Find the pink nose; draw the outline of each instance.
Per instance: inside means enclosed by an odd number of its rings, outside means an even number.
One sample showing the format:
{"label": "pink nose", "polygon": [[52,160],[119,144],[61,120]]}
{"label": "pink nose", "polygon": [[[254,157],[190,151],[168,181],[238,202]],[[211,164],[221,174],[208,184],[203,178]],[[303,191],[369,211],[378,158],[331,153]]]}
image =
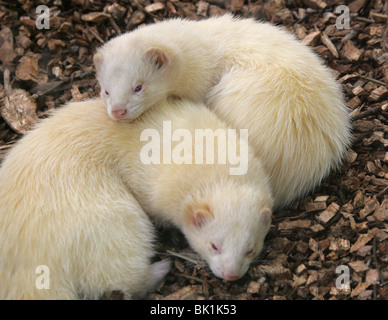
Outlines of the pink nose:
{"label": "pink nose", "polygon": [[222,273],[223,279],[224,279],[228,281],[234,281],[240,278],[239,277],[239,276],[233,273],[224,272]]}
{"label": "pink nose", "polygon": [[121,119],[127,112],[127,110],[125,109],[115,109],[117,110],[112,110],[111,115],[112,113],[112,116],[116,119]]}

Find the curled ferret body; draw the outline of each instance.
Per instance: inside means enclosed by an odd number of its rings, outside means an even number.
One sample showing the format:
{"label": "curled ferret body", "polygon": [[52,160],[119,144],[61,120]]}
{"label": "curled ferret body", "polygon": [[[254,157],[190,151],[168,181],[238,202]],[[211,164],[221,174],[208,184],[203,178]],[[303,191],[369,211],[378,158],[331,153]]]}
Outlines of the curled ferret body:
{"label": "curled ferret body", "polygon": [[[142,137],[142,139],[128,138],[122,141],[121,152],[131,158],[126,162],[130,163],[125,173],[132,191],[144,210],[158,220],[172,223],[182,231],[192,248],[199,253],[216,276],[228,280],[236,280],[244,275],[253,259],[260,253],[271,222],[273,200],[267,175],[260,161],[254,154],[247,138],[243,139],[243,132],[229,127],[203,104],[169,99],[151,109],[130,124],[131,137]],[[155,148],[147,148],[154,145],[162,146],[162,150],[152,162],[148,157],[149,153],[154,155]],[[233,157],[240,153],[240,163]],[[214,158],[209,159],[209,153],[214,152]],[[139,154],[147,156],[142,158]]]}
{"label": "curled ferret body", "polygon": [[118,161],[113,145],[114,127],[104,111],[105,107],[103,103],[94,100],[80,103],[71,103],[55,112],[53,116],[42,121],[36,128],[25,135],[8,154],[0,169],[0,243],[0,299],[97,299],[114,290],[121,290],[126,298],[140,298],[153,289],[169,270],[169,261],[161,261],[151,265],[151,259],[154,255],[155,230],[149,218],[132,195],[116,168]]}
{"label": "curled ferret body", "polygon": [[[247,174],[239,176],[230,176],[228,164],[215,165],[144,164],[139,157],[145,142],[140,139],[142,131],[152,128],[160,130],[164,120],[171,121],[173,128],[185,128],[191,132],[197,128],[228,129],[206,106],[183,102],[167,102],[131,123],[113,121],[106,114],[106,106],[101,100],[90,100],[85,102],[71,103],[59,109],[23,137],[8,154],[0,169],[0,240],[2,244],[0,251],[1,278],[0,297],[4,299],[62,299],[97,298],[109,291],[122,290],[126,297],[141,297],[158,283],[168,271],[169,263],[163,260],[151,265],[150,260],[154,253],[154,229],[146,212],[160,220],[170,222],[181,228],[192,247],[204,257],[216,275],[227,280],[235,280],[245,273],[251,261],[260,251],[271,220],[272,199],[266,175],[259,162],[252,155]],[[49,288],[40,288],[37,281],[43,266],[49,268]]]}
{"label": "curled ferret body", "polygon": [[95,57],[98,79],[101,86],[101,95],[107,102],[109,116],[122,121],[132,120],[167,96],[174,96],[203,102],[231,127],[249,129],[249,141],[268,174],[273,194],[275,208],[281,208],[314,189],[331,170],[339,166],[351,141],[351,124],[340,87],[329,70],[313,50],[304,45],[291,34],[279,27],[249,19],[241,19],[225,16],[195,21],[172,19],[140,28],[112,39],[99,49]]}

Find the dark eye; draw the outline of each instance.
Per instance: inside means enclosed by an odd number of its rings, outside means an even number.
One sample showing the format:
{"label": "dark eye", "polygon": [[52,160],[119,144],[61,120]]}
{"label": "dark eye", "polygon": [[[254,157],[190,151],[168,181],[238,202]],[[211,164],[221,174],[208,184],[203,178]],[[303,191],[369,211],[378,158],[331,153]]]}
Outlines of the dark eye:
{"label": "dark eye", "polygon": [[109,92],[106,90],[105,89],[105,93],[108,97],[109,96]]}
{"label": "dark eye", "polygon": [[144,86],[140,84],[136,86],[134,90],[135,93],[140,93],[138,92],[142,91],[143,87]]}
{"label": "dark eye", "polygon": [[212,250],[219,254],[220,252],[219,248],[213,243],[211,243],[211,246]]}

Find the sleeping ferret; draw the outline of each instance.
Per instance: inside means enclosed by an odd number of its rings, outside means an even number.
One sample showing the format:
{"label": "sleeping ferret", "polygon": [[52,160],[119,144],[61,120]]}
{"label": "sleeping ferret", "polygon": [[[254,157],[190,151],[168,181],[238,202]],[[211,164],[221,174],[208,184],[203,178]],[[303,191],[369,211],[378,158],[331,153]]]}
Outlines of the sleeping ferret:
{"label": "sleeping ferret", "polygon": [[[233,141],[242,151],[241,142],[235,135],[222,140],[222,134],[229,128],[204,106],[186,102],[166,102],[131,123],[113,121],[106,114],[106,105],[99,99],[65,105],[25,135],[10,151],[0,169],[0,299],[54,299],[97,298],[109,291],[122,290],[126,297],[140,297],[153,288],[169,271],[169,262],[164,260],[151,265],[150,260],[154,253],[154,229],[146,213],[177,226],[181,229],[192,247],[206,260],[216,276],[233,281],[246,272],[251,261],[260,251],[271,221],[272,199],[267,177],[258,160],[249,152],[249,161],[245,174],[236,175],[230,174],[231,164],[220,164],[179,164],[179,156],[183,149],[188,159],[198,146],[189,139],[180,139],[195,133],[195,129],[206,129],[204,139],[211,138],[214,129],[220,129],[220,139],[215,140],[214,145],[206,143],[204,158],[208,151],[221,150],[216,159],[221,159]],[[163,133],[165,123],[170,123],[172,133],[171,150],[163,151],[163,156],[172,155],[172,164],[147,163],[149,140],[156,132]]]}
{"label": "sleeping ferret", "polygon": [[181,97],[194,101],[202,101],[231,127],[248,129],[250,142],[268,174],[274,198],[274,207],[279,208],[306,194],[319,184],[329,171],[339,165],[351,140],[350,122],[340,87],[329,70],[311,48],[304,45],[291,34],[279,27],[249,19],[234,18],[230,15],[196,21],[173,19],[142,27],[114,38],[109,41],[98,50],[94,57],[102,97],[106,100],[108,113],[114,120],[131,121],[167,96]]}

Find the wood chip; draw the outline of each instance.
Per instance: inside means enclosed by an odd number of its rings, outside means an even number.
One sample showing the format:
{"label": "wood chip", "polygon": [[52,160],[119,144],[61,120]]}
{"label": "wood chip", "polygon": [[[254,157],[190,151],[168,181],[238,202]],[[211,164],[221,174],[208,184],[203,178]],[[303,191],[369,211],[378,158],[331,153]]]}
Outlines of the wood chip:
{"label": "wood chip", "polygon": [[360,59],[363,52],[362,50],[357,49],[351,40],[348,40],[344,42],[344,45],[341,51],[341,56],[350,62],[356,62]]}
{"label": "wood chip", "polygon": [[373,228],[371,232],[373,235],[377,240],[377,241],[381,242],[388,239],[388,228],[384,229],[380,229],[376,227],[374,228]]}
{"label": "wood chip", "polygon": [[303,44],[310,46],[314,45],[319,37],[320,37],[321,32],[319,31],[315,31],[304,37],[304,39],[302,41]]}
{"label": "wood chip", "polygon": [[376,168],[375,164],[371,161],[368,161],[366,164],[366,168],[368,172],[372,174],[376,174]]}
{"label": "wood chip", "polygon": [[338,52],[336,48],[332,42],[329,38],[325,32],[321,33],[321,40],[323,44],[327,47],[335,58],[338,58],[339,56]]}
{"label": "wood chip", "polygon": [[358,12],[363,8],[364,8],[369,0],[354,0],[353,2],[348,5],[350,11],[356,13],[354,12]]}
{"label": "wood chip", "polygon": [[297,23],[294,27],[295,33],[300,40],[302,40],[306,37],[307,33],[307,31],[305,27],[298,24]]}
{"label": "wood chip", "polygon": [[198,287],[200,286],[193,285],[189,285],[179,289],[179,290],[164,297],[163,296],[163,300],[194,300],[196,299],[196,295],[200,288]]}
{"label": "wood chip", "polygon": [[146,14],[143,11],[137,10],[132,15],[130,19],[130,23],[135,26],[136,26],[144,22],[146,18]]}
{"label": "wood chip", "polygon": [[[384,187],[388,185],[388,180],[386,179],[381,179],[377,178],[374,176],[372,176],[371,179],[371,183],[377,186],[382,186]],[[376,140],[380,140],[382,139],[378,139]]]}
{"label": "wood chip", "polygon": [[[328,200],[329,196],[327,195],[323,195],[321,196],[317,196],[314,200],[314,202],[326,202]],[[326,209],[326,208],[327,207],[323,208]]]}
{"label": "wood chip", "polygon": [[247,293],[254,294],[259,292],[260,288],[260,283],[259,283],[255,281],[252,281],[248,284]]}
{"label": "wood chip", "polygon": [[372,290],[366,290],[362,292],[358,295],[358,299],[361,300],[368,300],[372,295],[374,291]]}
{"label": "wood chip", "polygon": [[297,275],[299,275],[303,273],[303,272],[307,270],[306,266],[302,263],[303,264],[301,264],[297,267],[295,271]]}
{"label": "wood chip", "polygon": [[388,199],[384,199],[384,200],[380,206],[376,209],[374,214],[372,215],[374,216],[376,220],[381,221],[388,221]]}
{"label": "wood chip", "polygon": [[284,221],[279,223],[278,230],[288,230],[298,228],[309,228],[311,224],[311,220],[296,220],[294,221]]}
{"label": "wood chip", "polygon": [[106,7],[106,12],[110,13],[114,18],[118,20],[123,18],[127,10],[126,8],[122,6],[117,3],[113,3],[113,4]]}
{"label": "wood chip", "polygon": [[303,0],[304,4],[309,7],[313,9],[317,9],[318,10],[326,8],[327,5],[328,4],[321,0]]}
{"label": "wood chip", "polygon": [[335,287],[331,287],[330,291],[330,295],[335,296],[350,294],[350,289],[348,290],[342,289],[342,290]]}
{"label": "wood chip", "polygon": [[326,203],[321,201],[322,202],[316,202],[308,203],[305,205],[305,209],[307,213],[318,211],[325,210],[327,207]]}
{"label": "wood chip", "polygon": [[110,15],[102,12],[91,12],[81,16],[81,19],[84,21],[93,23],[98,24],[108,19],[109,19]]}
{"label": "wood chip", "polygon": [[349,149],[345,157],[347,162],[350,163],[351,163],[355,162],[358,156],[358,155],[354,150],[350,149]]}
{"label": "wood chip", "polygon": [[207,15],[208,10],[209,6],[209,3],[201,0],[197,2],[196,5],[198,9],[197,10],[197,14],[206,17]]}
{"label": "wood chip", "polygon": [[365,271],[369,269],[363,261],[351,261],[353,262],[349,262],[349,266],[356,272],[361,272]]}
{"label": "wood chip", "polygon": [[374,102],[376,102],[385,99],[388,95],[388,90],[385,86],[381,86],[372,91],[369,97],[370,100]]}
{"label": "wood chip", "polygon": [[357,287],[353,289],[350,295],[351,297],[355,297],[359,295],[367,289],[371,284],[366,282],[360,282],[357,286]]}
{"label": "wood chip", "polygon": [[318,272],[314,270],[313,270],[309,276],[306,282],[307,287],[309,285],[310,285],[318,280]]}
{"label": "wood chip", "polygon": [[29,93],[21,89],[14,89],[9,97],[5,97],[3,106],[0,111],[1,114],[4,119],[13,130],[20,134],[25,134],[39,119],[36,113],[36,103]]}
{"label": "wood chip", "polygon": [[35,82],[38,82],[39,75],[39,71],[38,60],[39,55],[34,55],[32,56],[25,56],[20,59],[17,67],[15,73],[16,77],[20,80],[27,81],[31,80]]}
{"label": "wood chip", "polygon": [[299,276],[293,275],[293,278],[292,287],[295,288],[299,287],[306,284],[307,280],[305,277],[306,276]]}
{"label": "wood chip", "polygon": [[307,243],[302,241],[298,241],[296,245],[296,250],[299,252],[303,254],[306,254],[308,250],[308,245]]}
{"label": "wood chip", "polygon": [[365,200],[365,204],[364,208],[360,210],[359,215],[361,219],[363,219],[371,213],[374,212],[379,205],[379,203],[375,197],[372,198],[368,198]]}
{"label": "wood chip", "polygon": [[75,85],[71,88],[70,92],[71,91],[72,98],[71,101],[78,102],[83,100],[84,98],[80,91],[79,92],[79,87],[76,85]]}
{"label": "wood chip", "polygon": [[326,229],[322,226],[323,225],[316,223],[318,224],[315,224],[309,228],[315,233],[320,232]]}
{"label": "wood chip", "polygon": [[314,252],[318,250],[319,249],[319,245],[318,245],[317,241],[316,241],[312,238],[310,238],[309,241],[309,246],[310,250],[312,250]]}
{"label": "wood chip", "polygon": [[157,2],[150,4],[145,7],[145,11],[149,13],[154,13],[160,10],[162,10],[166,7],[165,6],[162,2]]}
{"label": "wood chip", "polygon": [[366,272],[366,276],[365,280],[367,283],[374,284],[378,284],[380,280],[379,278],[379,274],[377,269],[370,269]]}
{"label": "wood chip", "polygon": [[367,245],[362,247],[358,250],[357,251],[357,255],[362,256],[360,257],[364,257],[369,254],[370,254],[371,250],[374,247],[371,245]]}
{"label": "wood chip", "polygon": [[231,8],[232,12],[241,12],[243,8],[244,4],[244,0],[231,0]]}
{"label": "wood chip", "polygon": [[360,96],[365,94],[366,92],[362,86],[356,86],[352,89],[352,93],[356,96]]}
{"label": "wood chip", "polygon": [[388,14],[384,14],[375,12],[371,12],[370,15],[373,20],[380,23],[386,23],[388,19]]}
{"label": "wood chip", "polygon": [[66,42],[62,40],[58,39],[49,39],[47,45],[50,51],[54,51],[58,49],[59,48],[65,48],[66,46]]}
{"label": "wood chip", "polygon": [[7,27],[5,26],[1,29],[0,34],[0,61],[5,64],[7,65],[11,63],[16,56],[16,54],[14,51],[14,43],[12,31]]}
{"label": "wood chip", "polygon": [[316,217],[317,221],[324,225],[328,223],[337,213],[340,207],[339,206],[339,205],[334,202],[327,207],[327,209],[318,215]]}
{"label": "wood chip", "polygon": [[329,250],[336,251],[348,251],[350,248],[350,241],[346,239],[338,238],[336,238],[330,242]]}
{"label": "wood chip", "polygon": [[361,190],[357,190],[356,194],[353,200],[353,207],[356,208],[362,207],[364,204],[364,194]]}
{"label": "wood chip", "polygon": [[359,250],[360,248],[365,246],[371,239],[372,241],[373,235],[369,233],[365,233],[367,234],[361,234],[358,239],[352,246],[350,249],[350,252],[354,252]]}

